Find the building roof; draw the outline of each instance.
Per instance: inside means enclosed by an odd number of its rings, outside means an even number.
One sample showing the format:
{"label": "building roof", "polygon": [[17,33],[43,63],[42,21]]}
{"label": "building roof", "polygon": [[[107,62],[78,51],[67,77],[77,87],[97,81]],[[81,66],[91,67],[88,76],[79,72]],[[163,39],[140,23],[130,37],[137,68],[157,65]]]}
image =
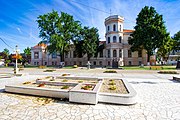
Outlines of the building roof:
{"label": "building roof", "polygon": [[33,48],[46,47],[47,47],[47,44],[41,43],[42,44],[38,44],[33,47]]}
{"label": "building roof", "polygon": [[135,31],[135,30],[123,29],[123,32],[126,33],[131,33]]}

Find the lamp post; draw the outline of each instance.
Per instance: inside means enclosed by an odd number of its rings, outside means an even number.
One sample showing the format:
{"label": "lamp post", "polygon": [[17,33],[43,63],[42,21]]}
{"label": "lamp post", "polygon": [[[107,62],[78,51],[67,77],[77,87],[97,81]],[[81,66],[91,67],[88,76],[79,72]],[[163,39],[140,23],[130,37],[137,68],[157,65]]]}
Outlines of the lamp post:
{"label": "lamp post", "polygon": [[16,58],[15,56],[16,60],[14,73],[17,74],[18,72],[17,59],[18,61],[18,52],[21,50],[18,50],[18,46],[16,44],[15,48],[14,53],[15,51],[16,56],[15,54]]}

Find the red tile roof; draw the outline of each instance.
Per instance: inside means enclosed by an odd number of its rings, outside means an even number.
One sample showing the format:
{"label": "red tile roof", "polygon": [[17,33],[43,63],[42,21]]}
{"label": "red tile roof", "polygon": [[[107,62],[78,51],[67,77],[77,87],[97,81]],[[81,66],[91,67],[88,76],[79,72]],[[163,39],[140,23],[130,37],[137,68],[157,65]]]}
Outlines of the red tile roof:
{"label": "red tile roof", "polygon": [[43,47],[47,47],[47,45],[43,43],[39,44],[38,44],[33,47],[34,48]]}
{"label": "red tile roof", "polygon": [[126,33],[134,32],[136,30],[133,30],[123,29],[123,32]]}

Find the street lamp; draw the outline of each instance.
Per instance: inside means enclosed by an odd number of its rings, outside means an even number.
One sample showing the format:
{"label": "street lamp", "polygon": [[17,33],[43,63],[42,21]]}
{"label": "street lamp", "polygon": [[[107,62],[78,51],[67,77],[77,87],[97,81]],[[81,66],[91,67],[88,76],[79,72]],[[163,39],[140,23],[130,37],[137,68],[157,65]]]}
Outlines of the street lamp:
{"label": "street lamp", "polygon": [[18,58],[18,53],[20,50],[19,51],[17,44],[15,47],[14,53],[15,51],[16,56],[15,54],[16,58],[15,56],[16,61],[15,66],[15,70],[14,71],[16,75],[18,72],[17,62]]}

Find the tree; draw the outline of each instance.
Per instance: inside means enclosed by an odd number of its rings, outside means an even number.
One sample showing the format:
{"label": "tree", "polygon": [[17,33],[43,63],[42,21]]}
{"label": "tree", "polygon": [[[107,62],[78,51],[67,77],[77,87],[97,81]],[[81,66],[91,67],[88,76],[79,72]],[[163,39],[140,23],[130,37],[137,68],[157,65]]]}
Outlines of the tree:
{"label": "tree", "polygon": [[137,17],[136,22],[135,30],[132,35],[133,38],[132,39],[128,41],[131,46],[131,50],[134,51],[136,51],[144,49],[147,51],[147,57],[148,55],[147,62],[151,61],[150,60],[150,56],[153,55],[153,51],[155,51],[155,49],[159,48],[168,41],[169,33],[166,32],[166,28],[164,24],[163,17],[163,16],[158,14],[154,8],[155,7],[151,7],[145,6],[140,12]]}
{"label": "tree", "polygon": [[76,41],[75,45],[76,51],[78,54],[79,55],[83,54],[81,55],[83,56],[85,54],[87,54],[87,60],[90,61],[90,58],[96,55],[97,51],[98,51],[99,43],[99,38],[98,29],[93,27],[94,28],[84,27],[85,28],[81,29],[81,33],[80,31],[81,36],[79,41]]}
{"label": "tree", "polygon": [[178,31],[172,38],[174,41],[174,45],[173,50],[180,50],[180,31]]}
{"label": "tree", "polygon": [[61,58],[61,62],[64,62],[64,53],[68,51],[69,51],[69,46],[74,39],[76,39],[76,37],[78,34],[79,30],[81,27],[79,22],[74,20],[72,16],[66,13],[62,12],[61,11],[61,16],[59,16],[58,12],[53,10],[51,13],[49,13],[42,15],[39,16],[37,22],[38,22],[38,26],[40,30],[40,34],[39,36],[45,40],[46,40],[51,44],[49,45],[48,46],[48,51],[51,53],[57,52],[60,53]]}
{"label": "tree", "polygon": [[23,63],[25,62],[28,62],[29,64],[31,57],[31,49],[28,47],[24,49],[24,51],[25,57],[23,61],[22,59]]}
{"label": "tree", "polygon": [[10,53],[8,49],[6,47],[3,51],[4,55],[5,54],[4,58],[7,59],[8,59],[9,53]]}
{"label": "tree", "polygon": [[160,60],[164,60],[164,59],[167,55],[167,59],[169,56],[170,50],[171,52],[174,46],[174,40],[169,37],[168,36],[168,41],[165,43],[164,41],[163,45],[160,46],[160,48],[158,48],[157,55],[161,57],[162,59]]}

